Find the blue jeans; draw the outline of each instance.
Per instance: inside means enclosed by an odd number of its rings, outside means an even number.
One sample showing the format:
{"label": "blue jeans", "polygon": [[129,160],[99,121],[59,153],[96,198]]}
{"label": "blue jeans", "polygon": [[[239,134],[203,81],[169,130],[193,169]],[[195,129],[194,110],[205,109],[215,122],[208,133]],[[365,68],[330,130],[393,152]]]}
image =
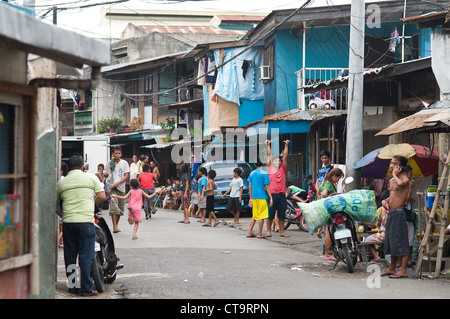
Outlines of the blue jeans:
{"label": "blue jeans", "polygon": [[[144,198],[144,210],[146,214],[146,217],[151,214],[151,203],[156,203],[157,196],[154,196],[154,197],[150,199]],[[155,193],[155,190],[153,189],[145,189],[143,190],[146,194],[151,195]]]}
{"label": "blue jeans", "polygon": [[63,223],[64,260],[65,260],[66,273],[67,277],[73,278],[73,268],[70,267],[71,271],[67,271],[69,265],[76,265],[77,256],[79,256],[79,261],[81,293],[90,293],[92,290],[91,266],[95,256],[95,233],[94,224],[90,223]]}

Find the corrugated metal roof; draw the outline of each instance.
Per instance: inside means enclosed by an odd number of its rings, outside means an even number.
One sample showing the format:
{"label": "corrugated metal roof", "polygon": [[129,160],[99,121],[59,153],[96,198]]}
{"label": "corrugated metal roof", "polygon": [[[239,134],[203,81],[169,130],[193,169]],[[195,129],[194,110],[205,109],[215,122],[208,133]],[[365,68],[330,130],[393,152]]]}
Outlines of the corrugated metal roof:
{"label": "corrugated metal roof", "polygon": [[345,110],[343,111],[315,110],[309,110],[307,111],[298,109],[294,109],[288,111],[264,117],[263,119],[250,123],[246,124],[246,126],[251,126],[258,123],[265,123],[268,121],[294,121],[305,120],[314,122],[320,120],[324,118],[329,117],[339,116],[347,113]]}
{"label": "corrugated metal roof", "polygon": [[420,15],[401,19],[405,24],[407,24],[421,22],[427,21],[439,18],[445,18],[448,12],[447,10],[443,10],[445,11],[435,12],[431,12]]}
{"label": "corrugated metal roof", "polygon": [[[395,122],[386,128],[376,134],[375,136],[386,135],[391,135],[397,133],[420,129],[427,128],[433,128],[441,124],[441,123],[445,125],[450,126],[450,101],[444,100],[449,104],[444,108],[426,108],[414,114],[401,119]],[[439,101],[437,102],[441,103],[444,101]]]}
{"label": "corrugated metal roof", "polygon": [[214,17],[218,19],[222,22],[235,22],[233,23],[240,22],[244,23],[253,22],[259,22],[263,20],[266,16],[265,15],[261,16],[254,16],[248,15],[250,16],[234,15],[217,15]]}
{"label": "corrugated metal roof", "polygon": [[154,57],[147,58],[138,60],[121,63],[111,65],[107,66],[101,68],[101,72],[107,72],[125,68],[150,62],[152,62],[163,59],[168,58],[174,58],[179,56],[183,56],[190,51],[181,51],[183,52],[172,53],[165,55]]}
{"label": "corrugated metal roof", "polygon": [[150,33],[155,32],[161,33],[178,34],[206,34],[229,35],[245,35],[247,31],[237,30],[227,30],[219,29],[215,27],[211,26],[179,26],[171,25],[166,26],[154,25],[142,25],[138,27],[146,32]]}

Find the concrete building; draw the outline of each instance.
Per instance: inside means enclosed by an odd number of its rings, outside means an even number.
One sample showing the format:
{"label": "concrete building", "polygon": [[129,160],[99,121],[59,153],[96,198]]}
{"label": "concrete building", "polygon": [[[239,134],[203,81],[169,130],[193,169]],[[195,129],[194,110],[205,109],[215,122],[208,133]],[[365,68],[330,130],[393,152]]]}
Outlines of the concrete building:
{"label": "concrete building", "polygon": [[[32,16],[2,1],[0,5],[0,67],[0,136],[0,233],[0,299],[19,298],[53,298],[56,274],[57,224],[58,219],[55,213],[56,193],[56,183],[60,177],[60,146],[57,88],[82,89],[93,89],[98,82],[100,67],[110,63],[109,44],[62,29],[37,20]],[[93,69],[90,79],[80,80],[63,79],[57,76],[57,64],[78,68],[88,65]]]}

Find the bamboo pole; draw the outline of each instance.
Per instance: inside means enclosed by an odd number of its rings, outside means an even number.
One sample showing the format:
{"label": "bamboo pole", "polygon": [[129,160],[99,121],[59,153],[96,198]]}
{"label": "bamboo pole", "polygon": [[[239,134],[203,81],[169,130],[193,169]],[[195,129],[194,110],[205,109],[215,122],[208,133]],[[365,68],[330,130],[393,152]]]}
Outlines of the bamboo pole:
{"label": "bamboo pole", "polygon": [[440,181],[438,187],[436,195],[429,218],[424,236],[422,239],[419,249],[416,267],[415,273],[419,273],[421,268],[424,254],[426,245],[428,241],[428,238],[430,234],[434,218],[435,218],[436,209],[439,201],[440,193],[444,185],[445,177],[448,176],[448,167],[447,167],[450,162],[450,151],[449,151],[446,162],[446,164],[443,169]]}
{"label": "bamboo pole", "polygon": [[[450,186],[450,179],[447,174],[447,188],[445,189],[444,202],[444,208],[443,213],[441,217],[439,240],[438,247],[435,272],[435,277],[437,278],[440,276],[441,266],[443,251],[445,232],[445,228],[447,217],[447,213],[449,205],[449,195],[448,189]],[[448,165],[448,161],[447,160],[447,164],[446,167]]]}

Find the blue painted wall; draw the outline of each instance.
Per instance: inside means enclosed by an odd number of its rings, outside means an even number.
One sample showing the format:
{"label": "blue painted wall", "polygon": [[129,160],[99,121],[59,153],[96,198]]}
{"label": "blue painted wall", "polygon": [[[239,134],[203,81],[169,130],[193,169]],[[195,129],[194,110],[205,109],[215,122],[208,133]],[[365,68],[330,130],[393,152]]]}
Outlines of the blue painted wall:
{"label": "blue painted wall", "polygon": [[425,28],[427,29],[423,29],[419,30],[419,58],[422,58],[431,56],[431,35],[433,32],[431,28]]}
{"label": "blue painted wall", "polygon": [[[302,68],[303,37],[302,33],[296,34],[290,29],[276,30],[276,35],[274,43],[275,49],[275,65],[274,80],[266,84],[264,88],[264,114],[265,116],[290,110],[297,108],[297,78],[295,72]],[[348,67],[350,28],[349,26],[340,26],[336,27],[325,27],[308,29],[306,35],[306,57],[305,61],[306,67],[317,68],[325,68]],[[380,28],[366,28],[365,32],[366,36],[385,38],[389,38],[395,27],[396,26],[400,36],[402,32],[402,23],[384,23]],[[430,34],[426,31],[421,31],[420,36],[420,50],[425,53],[429,51]],[[405,35],[411,36],[418,33],[416,25],[407,25],[405,28]],[[396,60],[400,61],[400,55],[397,49]],[[413,39],[407,39],[406,44],[411,45]],[[386,41],[386,51],[390,42]],[[427,56],[421,53],[421,57]]]}
{"label": "blue painted wall", "polygon": [[209,134],[209,99],[210,101],[209,93],[207,89],[207,85],[203,85],[203,95],[204,107],[203,126],[204,133],[205,135]]}
{"label": "blue painted wall", "polygon": [[239,107],[239,126],[244,127],[248,124],[259,120],[264,117],[264,100],[249,100],[241,99],[241,103]]}
{"label": "blue painted wall", "polygon": [[291,30],[277,30],[275,45],[275,71],[274,80],[276,83],[276,101],[274,113],[282,112],[297,108],[297,78],[295,72],[299,70],[302,66],[302,61],[301,57],[302,53],[302,37],[298,37],[291,33]]}

